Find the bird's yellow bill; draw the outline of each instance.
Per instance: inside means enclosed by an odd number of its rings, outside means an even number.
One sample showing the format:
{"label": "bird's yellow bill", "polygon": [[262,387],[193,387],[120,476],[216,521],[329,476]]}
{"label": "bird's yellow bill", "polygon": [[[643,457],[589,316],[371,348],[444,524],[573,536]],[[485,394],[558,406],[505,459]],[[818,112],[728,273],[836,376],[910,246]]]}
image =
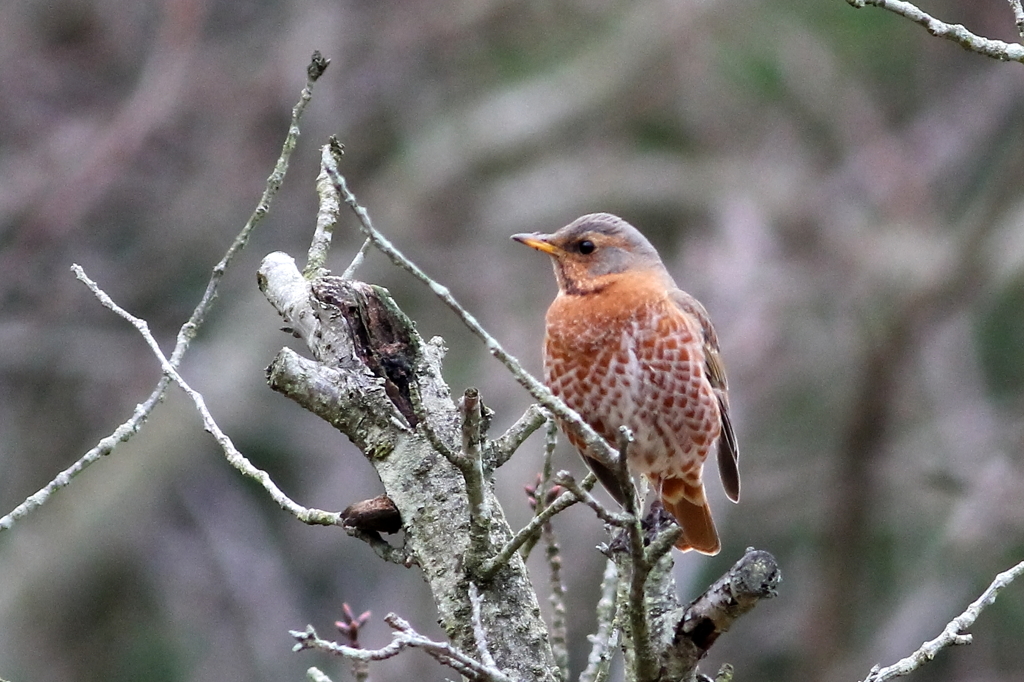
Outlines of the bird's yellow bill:
{"label": "bird's yellow bill", "polygon": [[542,235],[525,233],[512,235],[512,239],[534,249],[553,255],[557,252],[557,248],[545,239]]}

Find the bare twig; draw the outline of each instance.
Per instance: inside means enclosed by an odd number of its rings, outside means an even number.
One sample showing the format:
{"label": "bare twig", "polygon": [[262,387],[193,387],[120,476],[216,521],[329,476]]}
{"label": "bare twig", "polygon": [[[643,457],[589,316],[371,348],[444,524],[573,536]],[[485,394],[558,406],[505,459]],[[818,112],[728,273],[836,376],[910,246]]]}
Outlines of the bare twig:
{"label": "bare twig", "polygon": [[503,565],[531,538],[536,536],[544,524],[548,522],[552,517],[581,500],[578,495],[582,494],[592,499],[586,491],[596,483],[596,477],[591,473],[584,480],[582,484],[578,486],[573,482],[579,493],[568,490],[535,516],[530,522],[514,535],[502,549],[490,559],[483,563],[478,570],[478,575],[485,579],[493,574]]}
{"label": "bare twig", "polygon": [[133,325],[140,333],[160,363],[163,373],[181,387],[192,400],[203,421],[204,427],[214,438],[221,447],[229,463],[243,474],[257,481],[280,507],[305,523],[313,525],[343,525],[343,520],[340,513],[305,508],[291,500],[273,482],[268,473],[256,467],[236,449],[231,440],[219,427],[206,406],[203,396],[188,385],[163,353],[149,329],[146,321],[132,315],[119,306],[76,264],[71,267],[77,277],[90,289],[103,305]]}
{"label": "bare twig", "polygon": [[462,442],[460,452],[453,451],[434,430],[427,415],[422,415],[418,426],[426,436],[432,446],[460,471],[465,485],[470,523],[470,546],[464,557],[467,566],[474,571],[485,561],[488,551],[490,509],[486,492],[482,451],[486,418],[484,412],[485,408],[480,398],[478,389],[470,387],[466,390],[459,404]]}
{"label": "bare twig", "polygon": [[635,677],[642,682],[654,680],[657,675],[657,665],[652,639],[646,599],[645,585],[652,566],[647,560],[643,543],[643,531],[637,505],[637,492],[628,468],[627,450],[633,441],[632,431],[623,425],[619,429],[617,465],[614,470],[620,487],[624,492],[623,506],[630,520],[625,526],[629,550],[629,561],[620,561],[620,570],[629,569],[629,583],[627,615],[635,667]]}
{"label": "bare twig", "polygon": [[[303,277],[310,281],[327,273],[325,265],[334,230],[340,218],[341,207],[338,193],[326,172],[322,169],[315,181],[316,189],[319,199],[315,231],[308,252],[306,265],[303,271]],[[321,169],[326,167],[326,157],[340,157],[343,153],[341,145],[332,139],[332,143],[321,146]],[[353,272],[355,267],[349,266]]]}
{"label": "bare twig", "polygon": [[968,644],[972,642],[972,636],[964,632],[974,623],[982,611],[994,602],[999,592],[1017,578],[1024,574],[1024,560],[1013,567],[997,575],[985,591],[961,614],[948,623],[938,637],[926,642],[912,654],[893,664],[884,668],[877,666],[873,667],[864,682],[882,682],[906,675],[930,661],[942,650],[950,646]]}
{"label": "bare twig", "polygon": [[607,679],[620,631],[614,627],[616,602],[615,597],[619,582],[617,566],[613,560],[607,560],[601,588],[601,596],[596,606],[597,620],[597,632],[589,637],[592,647],[586,668],[579,677],[579,682],[602,682]]}
{"label": "bare twig", "polygon": [[1024,38],[1024,7],[1022,4],[1021,0],[1009,0],[1012,12],[1013,12],[1016,26],[1020,35]]}
{"label": "bare twig", "polygon": [[[595,511],[599,518],[610,525],[617,527],[625,527],[634,521],[634,517],[627,513],[617,513],[610,510],[596,499],[582,484],[577,484],[573,477],[566,471],[559,471],[553,479],[556,484],[564,487],[569,491],[579,500]],[[592,478],[596,481],[596,476],[591,473],[584,479],[584,483]]]}
{"label": "bare twig", "polygon": [[[252,232],[269,211],[272,202],[283,182],[300,133],[299,121],[312,95],[312,86],[326,66],[326,62],[316,51],[307,70],[307,81],[293,110],[288,132],[273,171],[267,180],[264,191],[255,209],[222,258],[214,267],[203,296],[184,325],[179,330],[174,348],[168,362],[174,369],[178,366],[210,310],[216,298],[220,282],[230,264],[247,243]],[[140,431],[153,410],[161,400],[170,382],[170,377],[163,375],[145,401],[137,405],[131,416],[110,434],[47,484],[0,519],[0,532],[10,529],[16,522],[47,502],[54,493],[68,485],[82,471],[112,451],[121,443],[127,441]]]}
{"label": "bare twig", "polygon": [[346,532],[351,536],[366,542],[378,557],[388,562],[408,567],[416,563],[415,558],[403,548],[393,546],[381,537],[379,533],[364,530],[347,525],[342,525]]}
{"label": "bare twig", "polygon": [[[542,471],[538,479],[538,483],[532,491],[527,487],[527,493],[532,496],[532,507],[535,515],[556,500],[557,496],[549,498],[548,492],[552,477],[554,452],[557,445],[558,427],[554,419],[548,419],[548,426],[546,432]],[[528,558],[539,536],[535,534],[528,538],[522,547],[521,554],[524,560]]]}
{"label": "bare twig", "polygon": [[[950,40],[958,44],[966,50],[1003,61],[1012,61],[1024,63],[1024,45],[981,37],[967,30],[963,25],[946,23],[930,15],[911,3],[903,0],[846,0],[854,8],[862,8],[866,5],[878,7],[902,16],[924,27],[932,35]],[[1020,16],[1016,14],[1019,2],[1013,7],[1018,20],[1018,29],[1022,26]]]}
{"label": "bare twig", "polygon": [[468,564],[475,569],[484,561],[488,546],[490,511],[485,486],[481,448],[484,431],[484,407],[477,388],[467,388],[460,403],[460,409],[462,421],[462,451],[455,462],[465,480],[470,520],[470,546],[466,558]]}
{"label": "bare twig", "polygon": [[562,679],[568,680],[569,670],[569,658],[567,636],[565,594],[566,592],[561,573],[562,564],[560,550],[552,523],[544,523],[542,532],[546,547],[546,558],[549,569],[549,580],[550,594],[549,599],[552,609],[552,619],[550,629],[551,645],[555,660],[562,674]]}
{"label": "bare twig", "polygon": [[352,278],[355,272],[362,263],[366,254],[372,245],[372,240],[366,239],[361,246],[346,269],[342,274],[343,278],[348,279]]}
{"label": "bare twig", "polygon": [[385,622],[390,626],[410,638],[410,646],[421,648],[443,664],[447,665],[473,680],[479,680],[483,682],[511,682],[510,678],[495,668],[486,666],[465,654],[449,644],[434,642],[418,634],[407,621],[392,613],[385,616]]}
{"label": "bare twig", "polygon": [[532,434],[548,419],[547,414],[535,404],[530,406],[522,416],[499,438],[488,441],[485,447],[485,458],[490,468],[496,469],[503,465],[522,444]]}
{"label": "bare twig", "polygon": [[[338,165],[344,153],[344,146],[333,136],[329,142],[321,147],[321,171],[316,179],[316,191],[319,199],[316,226],[303,273],[305,280],[310,281],[329,272],[325,266],[334,230],[340,219],[341,206],[339,194],[326,169],[329,165]],[[372,243],[370,239],[365,240],[342,275],[342,279],[350,279],[361,264]]]}
{"label": "bare twig", "polygon": [[292,651],[300,651],[310,649],[332,653],[350,659],[365,661],[378,661],[394,657],[406,648],[416,648],[424,650],[435,659],[471,679],[489,682],[512,682],[509,678],[496,668],[486,665],[468,656],[448,643],[434,641],[419,634],[405,621],[392,612],[385,617],[385,622],[396,631],[390,644],[379,649],[368,649],[356,648],[321,639],[311,625],[304,631],[291,631],[290,633],[297,641]]}

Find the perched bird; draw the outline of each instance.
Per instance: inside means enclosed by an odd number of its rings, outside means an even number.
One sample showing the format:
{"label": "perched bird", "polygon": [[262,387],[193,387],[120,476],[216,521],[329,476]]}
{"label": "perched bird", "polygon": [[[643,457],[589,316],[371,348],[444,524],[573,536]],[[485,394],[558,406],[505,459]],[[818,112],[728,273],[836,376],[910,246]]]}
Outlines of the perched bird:
{"label": "perched bird", "polygon": [[[597,213],[583,216],[552,234],[516,234],[512,239],[552,256],[559,292],[547,312],[544,351],[545,384],[615,448],[619,426],[629,427],[634,439],[627,449],[629,468],[646,476],[667,510],[684,529],[675,547],[715,555],[721,546],[705,493],[701,474],[706,457],[716,447],[721,480],[728,498],[738,502],[740,489],[737,445],[729,414],[726,376],[720,357],[717,336],[702,304],[676,286],[651,243],[634,227],[615,215]],[[562,424],[562,429],[615,499],[622,504],[626,494],[609,467],[588,454],[582,440]]]}

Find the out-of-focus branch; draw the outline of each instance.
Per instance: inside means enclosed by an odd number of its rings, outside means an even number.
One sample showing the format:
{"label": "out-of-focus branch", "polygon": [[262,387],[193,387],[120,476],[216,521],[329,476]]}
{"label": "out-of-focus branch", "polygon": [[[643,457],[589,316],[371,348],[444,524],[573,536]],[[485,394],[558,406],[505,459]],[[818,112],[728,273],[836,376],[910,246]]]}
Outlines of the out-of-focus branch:
{"label": "out-of-focus branch", "polygon": [[[856,8],[862,8],[866,5],[878,7],[902,16],[924,27],[930,34],[955,42],[965,49],[985,56],[1004,61],[1014,61],[1024,63],[1024,45],[986,38],[975,34],[966,29],[963,25],[946,23],[930,15],[911,3],[903,0],[846,0],[849,4]],[[1017,1],[1014,7],[1018,29],[1022,29],[1021,16],[1017,12],[1020,5]]]}
{"label": "out-of-focus branch", "polygon": [[[548,568],[549,586],[549,600],[552,610],[550,630],[552,649],[563,680],[567,680],[569,675],[569,659],[567,637],[565,596],[566,592],[562,576],[562,556],[553,524],[549,522],[543,524],[541,533],[546,547],[545,557]],[[549,421],[548,436],[546,442],[544,464],[536,486],[527,486],[525,490],[531,507],[536,514],[545,503],[553,502],[561,492],[560,487],[551,485],[552,469],[552,460],[554,445],[557,441],[553,433],[557,428],[553,421]]]}
{"label": "out-of-focus branch", "polygon": [[316,667],[310,667],[307,671],[307,679],[311,682],[332,682],[328,676]]}
{"label": "out-of-focus branch", "polygon": [[1024,573],[1024,560],[1015,566],[997,575],[985,591],[961,614],[948,623],[939,636],[925,643],[917,650],[910,655],[891,665],[883,668],[874,666],[863,682],[882,682],[906,675],[932,660],[941,650],[951,646],[971,643],[973,637],[965,632],[977,619],[981,612],[994,602],[1000,591]]}
{"label": "out-of-focus branch", "polygon": [[[246,245],[252,232],[270,209],[271,204],[283,182],[300,133],[299,122],[312,95],[313,85],[326,67],[326,61],[320,69],[313,68],[322,58],[318,52],[314,52],[307,74],[307,81],[293,110],[288,132],[273,171],[268,178],[264,191],[255,209],[219,262],[215,265],[202,297],[189,318],[179,330],[174,348],[168,360],[171,367],[177,368],[213,305],[223,276],[236,256]],[[165,373],[145,401],[137,405],[131,416],[110,434],[42,488],[0,519],[0,532],[10,529],[16,522],[47,502],[54,493],[68,485],[78,474],[111,452],[121,443],[129,440],[140,431],[153,410],[161,401],[171,380]]]}

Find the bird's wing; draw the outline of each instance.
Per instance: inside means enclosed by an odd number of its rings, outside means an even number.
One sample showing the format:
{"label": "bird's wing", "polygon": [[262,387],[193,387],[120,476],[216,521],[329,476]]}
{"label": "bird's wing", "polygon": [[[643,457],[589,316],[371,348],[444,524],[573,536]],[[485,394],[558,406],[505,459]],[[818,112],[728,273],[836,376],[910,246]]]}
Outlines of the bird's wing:
{"label": "bird's wing", "polygon": [[682,310],[697,320],[703,335],[703,347],[705,358],[705,372],[718,400],[722,422],[722,433],[719,439],[717,457],[720,475],[726,495],[734,502],[738,502],[740,493],[740,479],[738,465],[738,449],[734,430],[730,419],[728,396],[728,383],[720,352],[717,336],[706,310],[696,299],[682,290],[676,289],[671,294],[672,301]]}

